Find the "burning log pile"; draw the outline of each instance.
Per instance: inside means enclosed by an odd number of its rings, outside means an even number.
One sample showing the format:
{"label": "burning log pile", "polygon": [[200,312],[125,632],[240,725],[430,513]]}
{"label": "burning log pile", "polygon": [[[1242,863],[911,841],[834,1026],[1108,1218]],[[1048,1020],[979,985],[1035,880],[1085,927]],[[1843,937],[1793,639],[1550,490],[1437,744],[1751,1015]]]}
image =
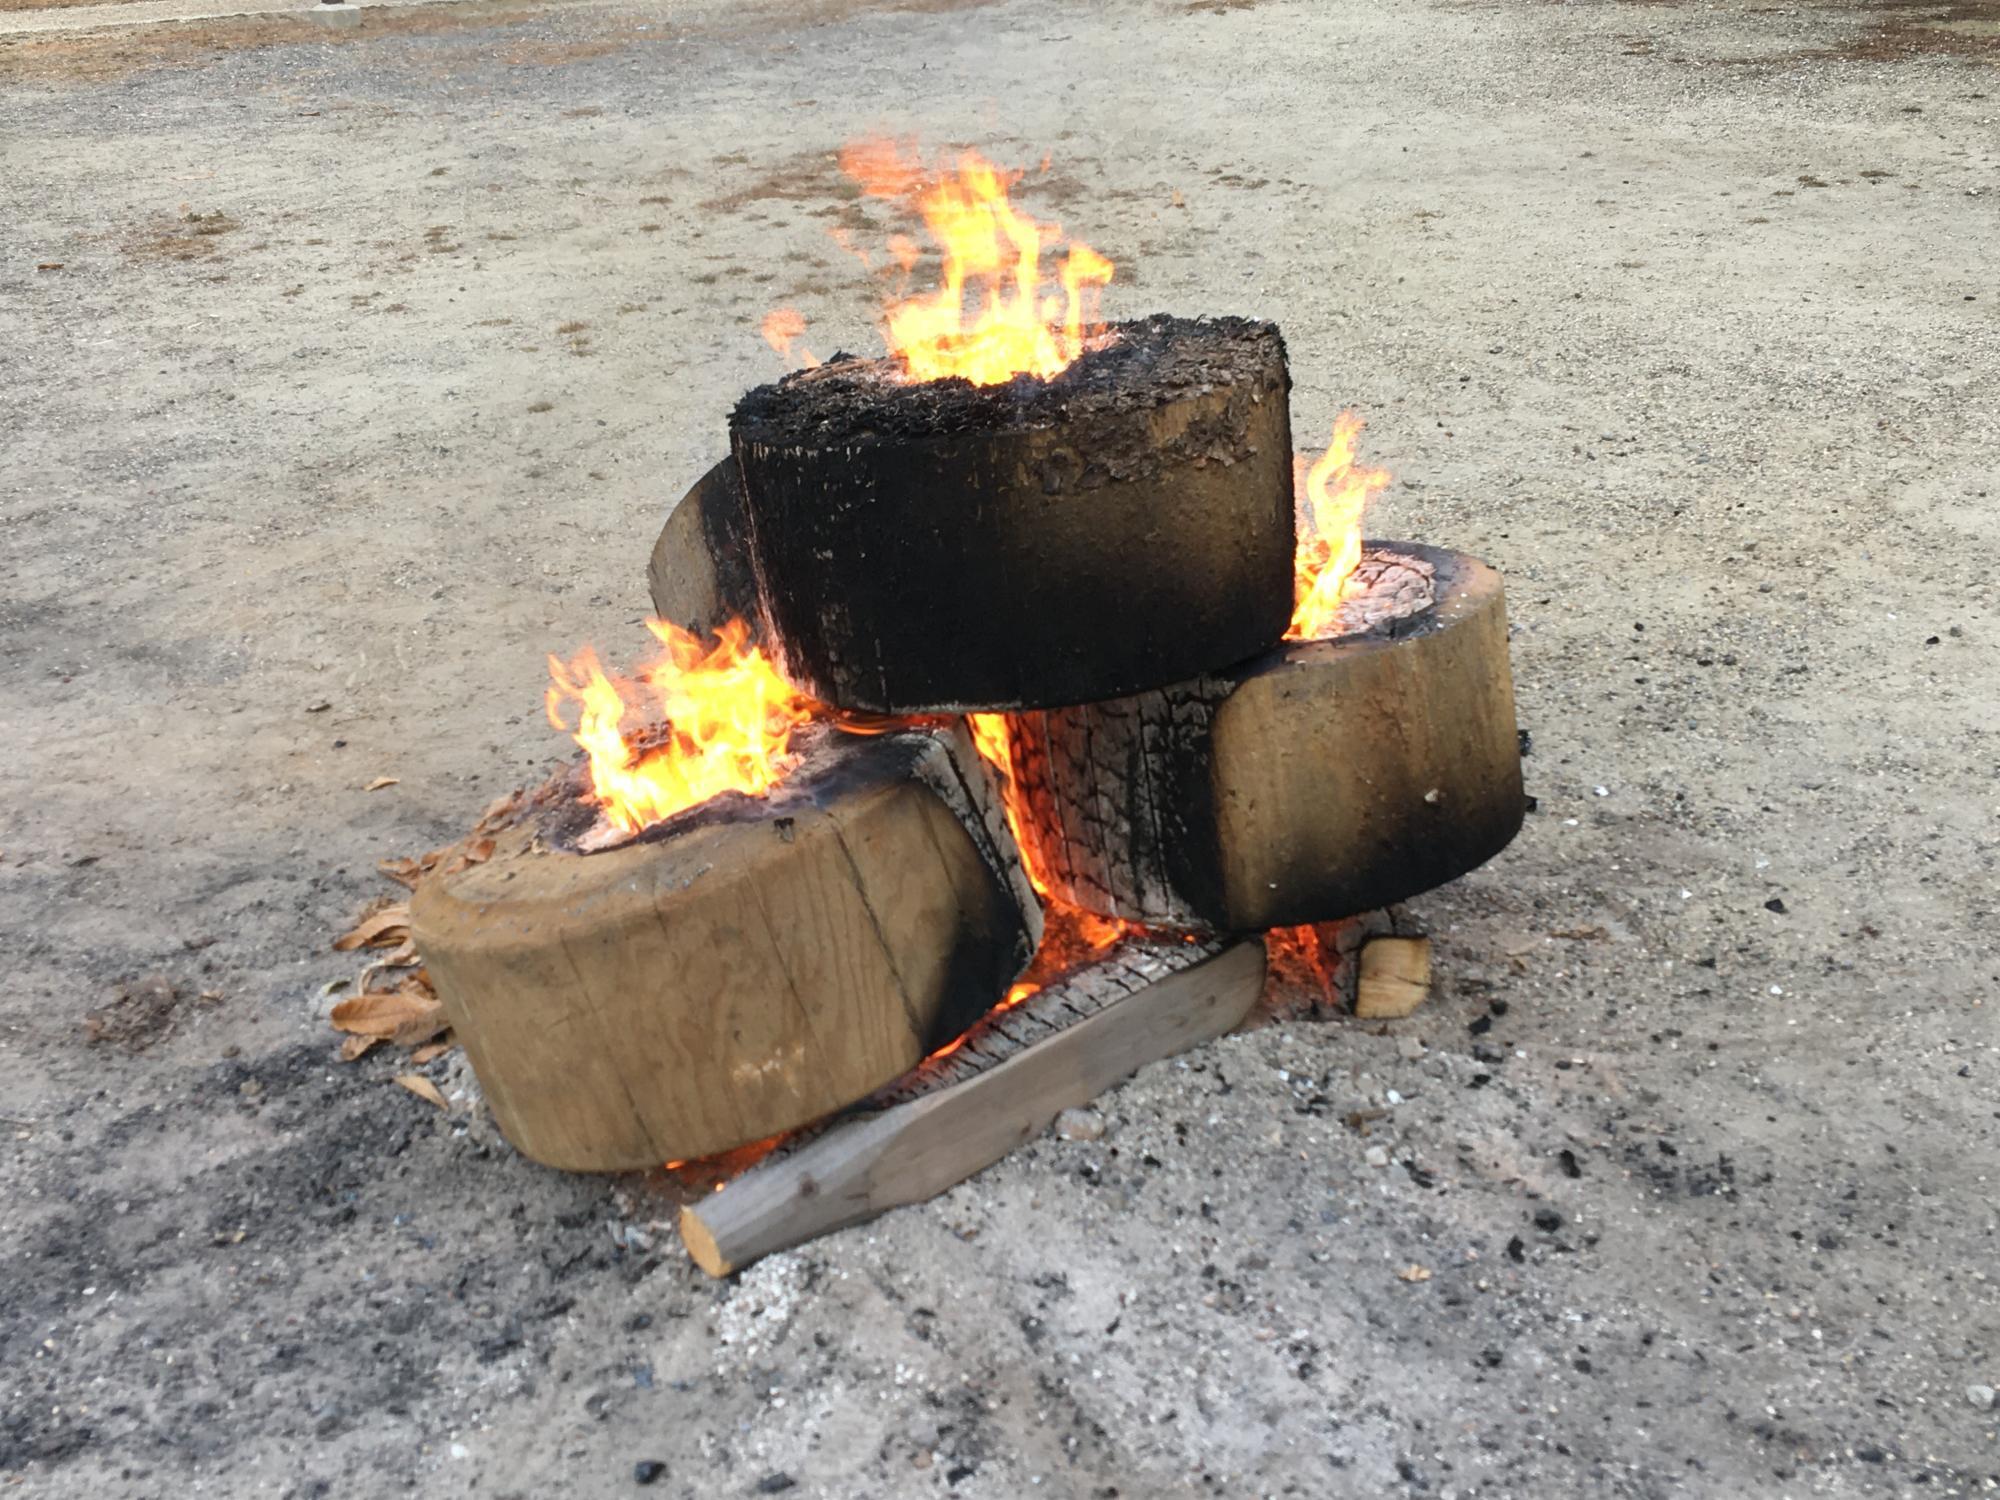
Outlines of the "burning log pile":
{"label": "burning log pile", "polygon": [[[1324,458],[1294,475],[1285,346],[1274,325],[1238,319],[1096,322],[1090,304],[1111,263],[1073,243],[1051,279],[1039,270],[1047,230],[1009,206],[1004,179],[973,157],[939,179],[879,150],[850,161],[868,193],[914,203],[943,245],[941,289],[888,308],[889,357],[817,363],[745,395],[730,421],[731,451],[672,512],[648,567],[662,660],[637,676],[612,677],[589,651],[551,663],[550,716],[585,748],[584,761],[517,805],[480,859],[434,869],[412,893],[410,930],[502,1129],[526,1155],[566,1169],[625,1169],[720,1155],[763,1159],[683,1215],[690,1252],[713,1273],[957,1183],[1137,1068],[1244,1022],[1273,963],[1312,963],[1331,997],[1352,1005],[1378,909],[1464,873],[1510,841],[1523,807],[1499,577],[1481,563],[1432,546],[1360,542],[1361,504],[1387,477],[1357,467],[1347,420]],[[1362,984],[1378,1014],[1414,1003],[1428,978],[1420,943],[1385,947]],[[774,315],[766,335],[796,340],[801,321]]]}

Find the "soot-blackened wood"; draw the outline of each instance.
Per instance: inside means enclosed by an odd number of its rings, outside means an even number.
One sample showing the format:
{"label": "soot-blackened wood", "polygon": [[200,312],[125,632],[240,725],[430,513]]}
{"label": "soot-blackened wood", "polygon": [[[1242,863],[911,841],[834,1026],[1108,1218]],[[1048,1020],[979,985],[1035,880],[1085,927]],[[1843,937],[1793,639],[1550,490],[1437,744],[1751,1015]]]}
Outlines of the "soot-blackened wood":
{"label": "soot-blackened wood", "polygon": [[1159,317],[1116,327],[1115,336],[1052,378],[978,387],[961,380],[903,383],[889,361],[838,361],[749,392],[732,416],[758,589],[776,655],[788,676],[816,698],[844,708],[903,713],[1032,707],[1097,700],[1164,685],[1227,666],[1270,647],[1288,618],[1294,533],[1285,349],[1275,326],[1233,319],[1190,321]]}
{"label": "soot-blackened wood", "polygon": [[[1520,827],[1523,800],[1499,575],[1471,558],[1414,544],[1373,543],[1366,563],[1394,602],[1408,573],[1426,577],[1433,602],[1410,614],[1358,600],[1351,621],[1360,628],[1333,640],[1289,643],[1232,672],[1114,701],[1006,716],[1011,767],[1037,841],[1036,859],[1056,897],[1101,914],[1152,924],[1236,932],[1327,921],[1394,903],[1466,872],[1502,849]],[[1392,552],[1413,566],[1385,566]]]}
{"label": "soot-blackened wood", "polygon": [[758,638],[764,634],[750,559],[747,523],[736,462],[732,455],[713,466],[672,510],[650,556],[648,570],[649,591],[657,616],[701,636],[712,634],[733,619],[745,618]]}
{"label": "soot-blackened wood", "polygon": [[711,1154],[783,1132],[864,1098],[958,1035],[1001,998],[1040,940],[1041,918],[970,745],[923,733],[860,739],[826,732],[803,768],[765,800],[725,794],[617,846],[582,854],[573,838],[590,816],[571,796],[550,799],[548,811],[501,834],[487,861],[421,881],[410,902],[413,935],[503,1133],[528,1157],[569,1170],[623,1170]]}
{"label": "soot-blackened wood", "polygon": [[1264,948],[1256,941],[1204,948],[1131,942],[980,1026],[953,1054],[928,1062],[864,1109],[789,1147],[681,1211],[681,1237],[697,1263],[712,1275],[723,1276],[769,1254],[935,1195],[975,1174],[1047,1127],[1063,1109],[1085,1103],[1142,1067],[1233,1029],[1255,1006],[1264,985]]}
{"label": "soot-blackened wood", "polygon": [[1194,926],[1222,905],[1210,747],[1215,709],[1235,685],[1227,678],[1206,677],[1102,703],[1006,715],[1012,774],[1030,814],[1023,823],[1041,871],[1058,897],[1087,910],[1152,925]]}

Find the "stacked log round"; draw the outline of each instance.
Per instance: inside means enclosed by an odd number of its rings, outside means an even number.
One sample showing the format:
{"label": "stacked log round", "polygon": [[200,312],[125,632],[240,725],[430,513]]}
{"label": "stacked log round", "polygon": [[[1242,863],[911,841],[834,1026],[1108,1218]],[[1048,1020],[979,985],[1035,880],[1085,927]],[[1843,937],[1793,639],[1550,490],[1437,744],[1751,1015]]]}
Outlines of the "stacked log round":
{"label": "stacked log round", "polygon": [[1449,551],[1405,543],[1370,543],[1343,633],[1332,639],[1286,643],[1233,670],[1106,702],[1006,715],[1011,770],[1036,847],[1031,853],[1056,897],[1100,914],[1155,925],[1242,932],[1326,921],[1389,905],[1463,874],[1500,851],[1519,829],[1524,807],[1500,578],[1486,565]]}
{"label": "stacked log round", "polygon": [[1285,349],[1275,326],[1236,319],[1198,321],[1159,317],[1117,326],[1057,376],[982,387],[956,380],[907,383],[890,360],[839,360],[748,393],[731,418],[757,594],[773,650],[788,678],[822,701],[846,709],[903,714],[1038,707],[1108,699],[1218,670],[1269,648],[1289,614],[1294,533]]}
{"label": "stacked log round", "polygon": [[976,757],[960,737],[914,733],[862,739],[822,730],[803,769],[763,800],[725,793],[617,845],[585,853],[577,840],[594,811],[567,788],[544,798],[536,815],[501,834],[484,862],[421,882],[411,901],[412,932],[502,1131],[528,1157],[574,1171],[628,1169],[710,1154],[782,1133],[867,1096],[955,1037],[1005,993],[1038,942],[1042,924]]}

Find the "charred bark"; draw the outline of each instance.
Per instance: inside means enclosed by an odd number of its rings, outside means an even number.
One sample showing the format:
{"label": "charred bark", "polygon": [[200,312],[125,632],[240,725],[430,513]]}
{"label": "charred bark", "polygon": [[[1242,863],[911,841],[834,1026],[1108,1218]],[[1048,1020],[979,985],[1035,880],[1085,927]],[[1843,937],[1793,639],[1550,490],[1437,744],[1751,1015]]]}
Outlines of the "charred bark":
{"label": "charred bark", "polygon": [[901,383],[888,361],[840,361],[748,393],[731,419],[759,596],[783,670],[812,695],[842,708],[901,713],[1054,706],[1143,691],[1223,667],[1270,647],[1288,618],[1294,541],[1285,355],[1270,324],[1157,318],[1118,327],[1116,338],[1052,378],[978,388],[960,380]]}

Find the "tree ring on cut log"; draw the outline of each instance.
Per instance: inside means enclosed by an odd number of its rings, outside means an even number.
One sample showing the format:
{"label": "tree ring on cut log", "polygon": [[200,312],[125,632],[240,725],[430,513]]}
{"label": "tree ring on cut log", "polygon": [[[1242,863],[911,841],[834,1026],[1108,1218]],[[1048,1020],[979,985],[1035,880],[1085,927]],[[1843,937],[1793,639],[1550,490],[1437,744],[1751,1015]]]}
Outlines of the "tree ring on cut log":
{"label": "tree ring on cut log", "polygon": [[611,848],[579,854],[578,832],[595,815],[571,796],[551,796],[534,816],[501,834],[487,861],[421,882],[411,901],[412,933],[503,1133],[528,1157],[567,1170],[619,1170],[706,1155],[783,1132],[865,1097],[956,1036],[1002,997],[1038,942],[1042,923],[976,756],[961,736],[912,733],[860,738],[817,730],[802,767],[765,799],[726,793]]}
{"label": "tree ring on cut log", "polygon": [[959,379],[909,383],[891,360],[838,360],[747,393],[731,417],[757,587],[774,654],[788,677],[819,700],[845,708],[900,714],[1036,707],[1097,700],[1164,685],[1240,661],[1273,645],[1290,615],[1294,529],[1285,348],[1275,325],[1239,319],[1185,320],[1161,316],[1125,324],[1054,377],[978,387]]}
{"label": "tree ring on cut log", "polygon": [[1346,632],[1334,638],[1283,644],[1235,670],[1101,703],[1006,715],[1011,771],[1037,845],[1031,853],[1055,897],[1100,914],[1155,925],[1243,931],[1330,921],[1391,904],[1465,873],[1503,849],[1520,827],[1524,806],[1500,577],[1477,560],[1421,544],[1370,542],[1357,574],[1364,583],[1342,606]]}

